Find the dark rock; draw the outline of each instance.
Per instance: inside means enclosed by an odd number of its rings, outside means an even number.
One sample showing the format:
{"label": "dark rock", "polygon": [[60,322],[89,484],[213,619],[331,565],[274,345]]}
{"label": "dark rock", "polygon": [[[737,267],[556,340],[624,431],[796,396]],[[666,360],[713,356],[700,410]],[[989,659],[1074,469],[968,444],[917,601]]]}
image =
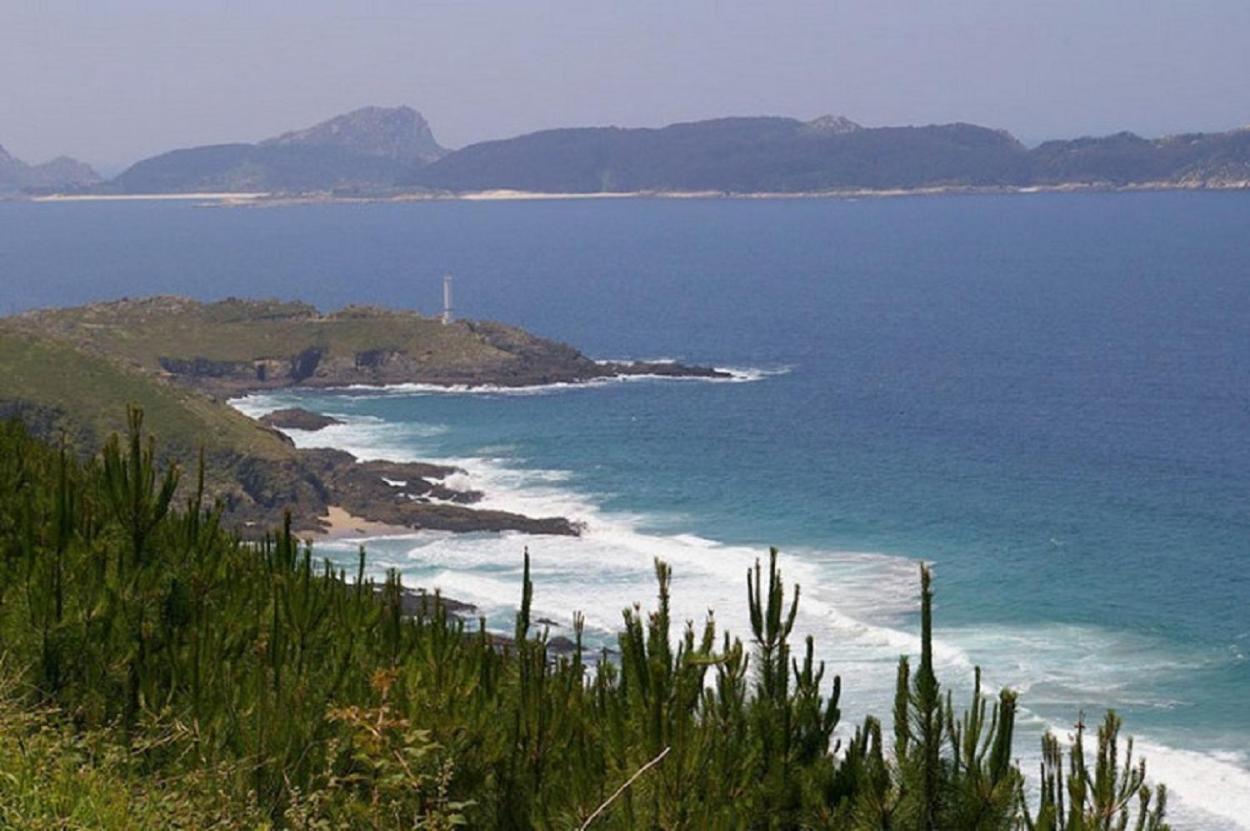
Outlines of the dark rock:
{"label": "dark rock", "polygon": [[533,518],[505,511],[472,509],[464,506],[416,502],[409,500],[393,502],[355,502],[344,500],[341,505],[348,511],[367,520],[417,529],[435,530],[459,533],[516,531],[529,534],[542,535],[577,536],[580,532],[580,528],[564,517]]}
{"label": "dark rock", "polygon": [[403,354],[397,350],[389,349],[373,349],[356,353],[354,357],[355,367],[362,369],[375,370],[396,362]]}
{"label": "dark rock", "polygon": [[317,368],[324,353],[321,348],[309,348],[296,355],[291,362],[290,378],[294,383],[298,383],[313,375]]}
{"label": "dark rock", "polygon": [[732,373],[723,370],[707,367],[691,366],[674,362],[652,362],[639,361],[635,362],[613,362],[600,365],[609,375],[620,376],[638,376],[642,375],[678,378],[688,377],[697,378],[722,379],[733,378]]}
{"label": "dark rock", "polygon": [[[364,520],[409,528],[461,532],[491,532],[514,531],[533,534],[576,536],[580,529],[567,519],[559,517],[533,518],[502,511],[473,509],[463,505],[482,499],[478,491],[457,491],[431,479],[441,479],[456,472],[456,468],[420,463],[400,463],[379,461],[359,463],[352,454],[332,449],[299,450],[300,459],[324,486],[327,501]],[[385,479],[404,482],[403,486],[390,486]],[[418,501],[416,499],[437,499],[441,502]]]}
{"label": "dark rock", "polygon": [[[432,616],[435,609],[441,607],[451,616],[462,618],[470,618],[477,612],[477,606],[444,596],[440,593],[430,593],[420,588],[415,589],[404,587],[401,592],[400,604],[403,615],[416,618],[426,618]],[[386,587],[378,585],[374,587],[375,593],[380,595]]]}
{"label": "dark rock", "polygon": [[190,359],[180,359],[161,356],[158,361],[162,369],[175,376],[183,376],[193,379],[223,379],[243,375],[255,374],[255,366],[253,362],[221,361],[198,357]]}
{"label": "dark rock", "polygon": [[576,651],[576,642],[569,638],[562,636],[555,636],[547,640],[547,648],[550,653],[561,655],[571,654]]}
{"label": "dark rock", "polygon": [[300,408],[287,408],[272,412],[260,418],[261,423],[280,429],[296,429],[308,431],[317,431],[329,426],[343,424],[342,420]]}

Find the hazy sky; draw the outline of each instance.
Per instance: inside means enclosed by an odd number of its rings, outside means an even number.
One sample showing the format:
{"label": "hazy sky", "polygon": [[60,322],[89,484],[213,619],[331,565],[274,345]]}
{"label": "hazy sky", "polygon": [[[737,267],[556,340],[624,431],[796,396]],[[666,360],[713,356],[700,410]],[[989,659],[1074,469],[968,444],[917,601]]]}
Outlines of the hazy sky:
{"label": "hazy sky", "polygon": [[155,152],[192,144],[256,140],[367,104],[409,104],[425,114],[442,144],[453,146],[555,126],[613,124],[643,126],[731,114],[846,115],[867,125],[969,121],[1008,129],[1026,141],[1128,129],[1150,135],[1187,130],[1221,130],[1250,123],[1250,0],[825,0],[821,2],[702,0],[406,0],[0,0],[0,144],[29,162],[67,153],[111,169]]}

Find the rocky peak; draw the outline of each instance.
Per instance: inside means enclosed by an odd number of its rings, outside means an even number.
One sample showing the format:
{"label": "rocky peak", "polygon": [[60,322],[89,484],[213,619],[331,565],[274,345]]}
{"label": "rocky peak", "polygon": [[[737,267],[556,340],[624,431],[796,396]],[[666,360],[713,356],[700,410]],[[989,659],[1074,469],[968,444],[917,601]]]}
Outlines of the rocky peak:
{"label": "rocky peak", "polygon": [[0,190],[16,191],[22,189],[51,190],[77,188],[93,185],[99,182],[100,178],[90,166],[76,160],[63,156],[39,165],[30,165],[13,156],[0,145]]}
{"label": "rocky peak", "polygon": [[91,166],[78,160],[65,156],[60,156],[48,162],[30,167],[27,176],[27,187],[46,189],[85,187],[99,183],[102,179]]}
{"label": "rocky peak", "polygon": [[806,126],[810,131],[828,135],[839,135],[853,132],[863,129],[859,124],[842,115],[825,115],[807,122]]}
{"label": "rocky peak", "polygon": [[427,122],[420,113],[407,106],[389,108],[369,106],[335,117],[305,129],[289,132],[261,142],[261,146],[290,145],[317,147],[337,147],[363,155],[380,157],[406,163],[428,163],[440,158],[448,152],[437,143]]}

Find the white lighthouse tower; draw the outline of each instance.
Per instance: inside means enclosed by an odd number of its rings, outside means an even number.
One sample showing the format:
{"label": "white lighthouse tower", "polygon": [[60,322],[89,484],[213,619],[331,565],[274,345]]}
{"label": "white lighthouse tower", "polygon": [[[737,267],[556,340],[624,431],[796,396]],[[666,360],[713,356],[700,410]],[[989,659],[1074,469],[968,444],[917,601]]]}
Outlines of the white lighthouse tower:
{"label": "white lighthouse tower", "polygon": [[452,276],[446,273],[443,278],[443,311],[441,317],[442,324],[447,325],[451,323],[453,319],[453,309]]}

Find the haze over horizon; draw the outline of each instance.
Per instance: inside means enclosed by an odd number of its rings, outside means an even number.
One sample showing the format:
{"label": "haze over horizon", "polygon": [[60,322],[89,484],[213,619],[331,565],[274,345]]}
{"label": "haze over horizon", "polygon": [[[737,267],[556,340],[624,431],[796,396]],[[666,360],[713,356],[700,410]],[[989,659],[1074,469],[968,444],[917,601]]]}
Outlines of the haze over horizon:
{"label": "haze over horizon", "polygon": [[369,104],[413,106],[428,119],[440,143],[449,147],[556,127],[602,125],[649,126],[730,115],[784,115],[807,119],[828,113],[843,114],[867,126],[965,121],[1008,130],[1025,142],[1129,130],[1145,135],[1232,129],[1250,122],[1250,52],[1242,43],[1250,25],[1250,3],[1209,0],[1182,8],[1164,0],[1110,0],[1095,5],[1069,0],[1007,8],[990,0],[971,0],[940,9],[901,0],[871,3],[790,2],[775,5],[689,0],[679,8],[649,0],[623,7],[559,0],[530,3],[305,0],[295,11],[277,0],[216,0],[173,12],[156,0],[52,0],[36,8],[0,8],[0,145],[30,163],[70,154],[112,173],[145,156],[191,145],[258,140]]}

